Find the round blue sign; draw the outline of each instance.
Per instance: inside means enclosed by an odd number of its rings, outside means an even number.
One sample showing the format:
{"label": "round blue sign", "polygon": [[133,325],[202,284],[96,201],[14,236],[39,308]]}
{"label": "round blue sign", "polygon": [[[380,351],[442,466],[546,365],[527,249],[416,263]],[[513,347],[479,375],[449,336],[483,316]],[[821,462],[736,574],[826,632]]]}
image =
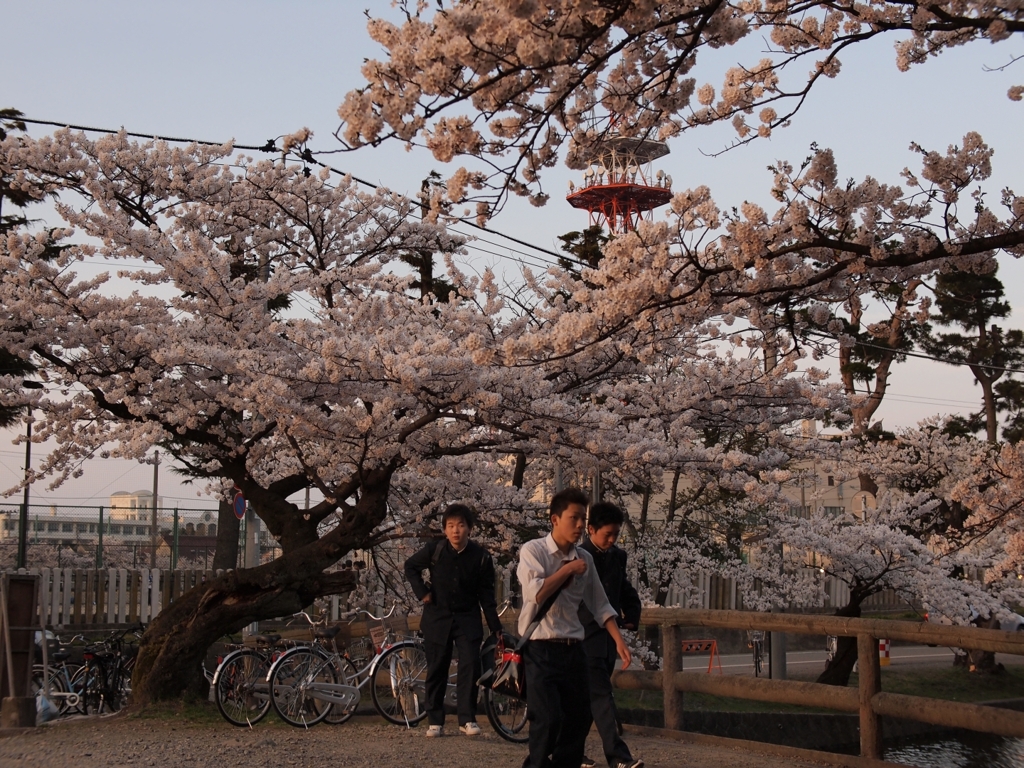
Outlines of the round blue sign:
{"label": "round blue sign", "polygon": [[233,509],[236,516],[240,520],[244,518],[246,509],[246,501],[241,491],[237,491],[233,500]]}

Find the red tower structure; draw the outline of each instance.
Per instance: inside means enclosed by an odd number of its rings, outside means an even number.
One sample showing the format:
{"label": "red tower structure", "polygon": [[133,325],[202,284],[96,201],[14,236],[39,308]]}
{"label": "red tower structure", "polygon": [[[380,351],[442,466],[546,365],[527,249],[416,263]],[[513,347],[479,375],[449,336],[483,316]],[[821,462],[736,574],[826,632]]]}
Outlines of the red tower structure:
{"label": "red tower structure", "polygon": [[654,175],[652,165],[653,161],[668,154],[670,148],[663,142],[611,134],[601,142],[593,153],[591,163],[584,174],[584,184],[578,190],[570,180],[567,201],[574,207],[589,210],[591,225],[606,227],[614,235],[634,230],[642,218],[655,208],[668,203],[671,198],[671,177],[659,170]]}

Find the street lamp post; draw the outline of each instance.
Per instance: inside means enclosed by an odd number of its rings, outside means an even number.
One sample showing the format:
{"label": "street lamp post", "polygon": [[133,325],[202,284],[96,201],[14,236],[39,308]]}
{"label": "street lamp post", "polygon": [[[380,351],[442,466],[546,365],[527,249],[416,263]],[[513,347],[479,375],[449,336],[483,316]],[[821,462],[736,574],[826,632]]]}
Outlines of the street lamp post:
{"label": "street lamp post", "polygon": [[[18,546],[16,568],[27,568],[27,539],[28,513],[30,494],[31,453],[32,421],[32,405],[28,404],[26,408],[26,439],[25,462],[25,483],[22,508],[20,512]],[[21,383],[25,389],[42,389],[43,385],[39,382],[29,380],[25,380]]]}

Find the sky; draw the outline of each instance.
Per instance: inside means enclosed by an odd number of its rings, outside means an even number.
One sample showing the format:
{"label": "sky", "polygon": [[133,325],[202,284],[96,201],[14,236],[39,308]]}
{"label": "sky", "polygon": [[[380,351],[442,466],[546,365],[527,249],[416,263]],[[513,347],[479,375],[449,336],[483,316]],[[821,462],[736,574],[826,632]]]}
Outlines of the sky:
{"label": "sky", "polygon": [[[0,85],[0,106],[17,108],[30,118],[167,136],[258,145],[304,126],[314,131],[311,147],[316,152],[336,149],[337,109],[347,91],[361,85],[360,67],[364,59],[383,55],[365,31],[364,7],[376,15],[392,14],[389,0],[325,0],[182,2],[175,3],[50,0],[1,4],[6,66]],[[707,184],[722,208],[751,200],[770,208],[768,165],[783,158],[798,165],[813,143],[834,149],[840,176],[898,184],[903,167],[918,168],[910,143],[942,151],[973,129],[995,149],[993,177],[985,186],[993,203],[1002,187],[1024,189],[1024,153],[1019,152],[1024,103],[1007,100],[1007,88],[1024,81],[1024,61],[1004,71],[991,71],[1024,53],[1020,38],[998,45],[979,43],[953,51],[903,74],[896,69],[892,39],[874,41],[844,55],[841,75],[816,89],[789,128],[777,130],[772,138],[722,153],[734,134],[727,125],[690,132],[670,141],[671,154],[657,164],[673,177],[675,190]],[[981,396],[968,371],[922,359],[897,365],[879,416],[887,428],[909,427],[928,416],[977,410]],[[489,226],[550,250],[557,250],[557,234],[586,227],[586,215],[563,202],[568,180],[579,174],[558,167],[545,181],[552,201],[540,210],[514,199]],[[333,166],[404,193],[413,193],[429,171],[452,172],[427,154],[393,145],[324,157]],[[90,462],[83,477],[51,492],[42,481],[32,488],[33,503],[104,505],[113,491],[152,488],[152,468],[131,461]],[[524,249],[490,234],[470,251],[468,268],[514,270]],[[999,271],[1015,313],[1006,326],[1024,328],[1024,265],[1004,258]],[[14,486],[24,469],[24,447],[9,445],[12,433],[0,433],[0,490]],[[159,490],[168,503],[208,507],[213,501],[162,470]],[[703,58],[717,72],[741,59],[750,61],[765,43],[753,38],[743,50],[723,49]],[[31,135],[44,135],[54,128],[30,125]],[[544,262],[535,252],[528,257],[535,266]],[[818,365],[836,371],[835,359]]]}

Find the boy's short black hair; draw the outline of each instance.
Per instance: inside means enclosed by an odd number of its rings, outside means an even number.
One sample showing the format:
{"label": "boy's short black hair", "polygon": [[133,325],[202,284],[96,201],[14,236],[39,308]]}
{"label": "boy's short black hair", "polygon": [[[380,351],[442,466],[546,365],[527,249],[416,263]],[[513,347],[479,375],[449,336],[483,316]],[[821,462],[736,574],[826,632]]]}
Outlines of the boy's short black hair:
{"label": "boy's short black hair", "polygon": [[589,503],[590,499],[582,490],[574,487],[569,487],[557,492],[552,496],[549,508],[549,517],[559,516],[572,504],[579,504],[585,509]]}
{"label": "boy's short black hair", "polygon": [[611,502],[601,501],[590,506],[587,525],[596,530],[608,525],[617,525],[621,526],[625,520],[625,515],[621,508]]}
{"label": "boy's short black hair", "polygon": [[467,505],[456,503],[448,506],[442,514],[441,523],[443,529],[445,527],[449,519],[461,518],[470,530],[474,527],[476,516],[472,509]]}

